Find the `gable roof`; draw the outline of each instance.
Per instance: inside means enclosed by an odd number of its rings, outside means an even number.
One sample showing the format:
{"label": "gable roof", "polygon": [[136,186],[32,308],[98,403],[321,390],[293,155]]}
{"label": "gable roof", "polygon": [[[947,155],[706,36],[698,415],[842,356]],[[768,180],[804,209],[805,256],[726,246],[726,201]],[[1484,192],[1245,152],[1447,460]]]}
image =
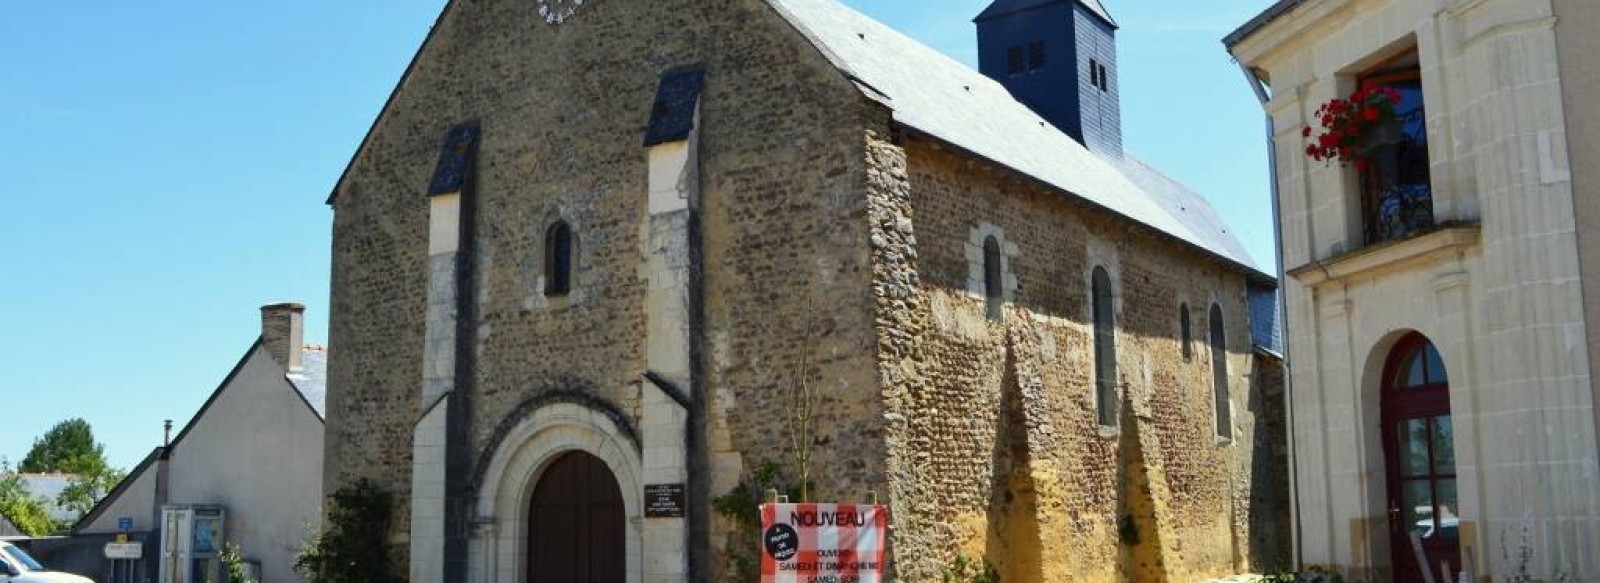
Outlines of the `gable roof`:
{"label": "gable roof", "polygon": [[[995,0],[992,4],[976,17],[974,21],[981,21],[1015,12],[1041,7],[1066,0]],[[1076,0],[1076,2],[1115,28],[1118,26],[1100,0]]]}
{"label": "gable roof", "polygon": [[[1095,154],[1017,100],[1002,85],[959,62],[834,0],[767,0],[870,97],[891,108],[896,122],[968,153],[1013,170],[1107,210],[1154,229],[1237,266],[1256,279],[1273,279],[1258,267],[1205,201],[1141,162],[1117,163]],[[1178,199],[1191,204],[1185,205],[1172,206]]]}
{"label": "gable roof", "polygon": [[[765,0],[868,97],[889,107],[897,124],[1014,172],[1143,225],[1234,266],[1254,280],[1273,281],[1273,277],[1261,270],[1221,221],[1202,218],[1216,213],[1199,197],[1179,197],[1194,202],[1194,213],[1172,205],[1173,192],[1163,192],[1171,179],[1149,180],[1146,172],[1130,178],[1119,165],[1093,153],[1014,98],[1003,86],[969,67],[835,0]],[[398,93],[415,70],[417,62],[458,2],[449,1],[329,195],[330,205]],[[1076,0],[1110,20],[1099,0]],[[1045,0],[999,0],[996,4],[1018,5]],[[1156,192],[1147,192],[1136,181],[1155,185]],[[1133,168],[1148,167],[1136,161]]]}
{"label": "gable roof", "polygon": [[302,368],[287,373],[286,378],[305,402],[320,419],[326,420],[326,379],[327,349],[319,347],[307,346],[302,350]]}
{"label": "gable roof", "polygon": [[[234,380],[257,351],[263,349],[263,340],[259,338],[246,352],[196,413],[166,447],[157,447],[148,456],[89,511],[71,527],[74,532],[92,523],[158,459],[165,459],[170,451],[181,443],[227,388],[232,385]],[[301,370],[288,372],[284,378],[289,388],[295,391],[319,421],[325,422],[326,376],[326,350],[320,347],[304,347]]]}
{"label": "gable roof", "polygon": [[149,454],[102,498],[86,513],[77,520],[68,531],[75,534],[85,527],[97,521],[107,508],[118,499],[151,467],[156,460],[164,457],[164,448],[157,447]]}
{"label": "gable roof", "polygon": [[0,537],[22,537],[26,536],[4,516],[0,514]]}

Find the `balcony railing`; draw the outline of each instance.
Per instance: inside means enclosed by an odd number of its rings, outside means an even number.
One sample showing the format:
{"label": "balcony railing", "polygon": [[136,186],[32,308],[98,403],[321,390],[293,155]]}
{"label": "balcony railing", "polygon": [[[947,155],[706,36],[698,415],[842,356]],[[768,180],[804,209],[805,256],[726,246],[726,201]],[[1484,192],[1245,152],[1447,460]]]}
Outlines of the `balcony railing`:
{"label": "balcony railing", "polygon": [[1364,243],[1368,245],[1404,238],[1430,229],[1435,225],[1424,108],[1419,106],[1402,114],[1394,121],[1369,136],[1370,143],[1362,153],[1367,162],[1360,170],[1364,235]]}

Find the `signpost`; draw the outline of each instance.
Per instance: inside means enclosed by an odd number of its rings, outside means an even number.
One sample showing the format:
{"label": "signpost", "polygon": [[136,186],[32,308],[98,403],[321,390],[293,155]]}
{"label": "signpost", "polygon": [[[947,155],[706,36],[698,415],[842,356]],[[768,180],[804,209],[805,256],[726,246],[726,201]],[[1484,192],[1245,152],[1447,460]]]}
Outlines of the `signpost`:
{"label": "signpost", "polygon": [[130,543],[109,543],[105,545],[104,552],[105,557],[110,560],[141,560],[143,547],[142,543],[134,542]]}
{"label": "signpost", "polygon": [[761,583],[882,583],[884,574],[888,512],[886,507],[876,505],[820,504],[767,504],[762,506]]}

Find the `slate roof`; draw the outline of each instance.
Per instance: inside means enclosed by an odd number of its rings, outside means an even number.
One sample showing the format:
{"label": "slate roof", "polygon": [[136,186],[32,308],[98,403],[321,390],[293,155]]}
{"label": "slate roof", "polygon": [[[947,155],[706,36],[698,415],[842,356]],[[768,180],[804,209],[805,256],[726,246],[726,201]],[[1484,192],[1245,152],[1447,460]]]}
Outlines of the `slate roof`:
{"label": "slate roof", "polygon": [[1230,49],[1274,21],[1309,0],[1279,0],[1264,11],[1228,35],[1223,40],[1224,45]]}
{"label": "slate roof", "polygon": [[67,520],[72,518],[76,515],[69,509],[59,504],[59,496],[69,485],[74,476],[67,474],[34,474],[22,473],[18,475],[23,485],[32,495],[45,500],[45,510],[52,520]]}
{"label": "slate roof", "polygon": [[1206,236],[1212,244],[1226,251],[1221,255],[1251,259],[1249,253],[1228,226],[1226,222],[1206,198],[1137,157],[1126,155],[1118,166],[1128,178],[1165,208],[1191,231]]}
{"label": "slate roof", "polygon": [[325,348],[308,346],[302,352],[302,368],[298,371],[292,371],[285,376],[306,402],[321,419],[326,420],[326,378],[327,352]]}
{"label": "slate roof", "polygon": [[1281,359],[1285,354],[1285,344],[1280,297],[1276,287],[1257,284],[1250,284],[1248,288],[1252,341],[1255,348],[1269,352]]}
{"label": "slate roof", "polygon": [[906,127],[1023,174],[1199,248],[1240,267],[1258,279],[1271,280],[1254,262],[1205,201],[1141,162],[1114,163],[1090,151],[1014,98],[1003,86],[971,68],[833,0],[767,0],[869,96],[892,109],[895,120]]}
{"label": "slate roof", "polygon": [[[980,21],[1010,13],[1040,7],[1064,0],[997,0],[976,17],[974,21]],[[1076,0],[1084,7],[1101,18],[1114,27],[1118,26],[1100,0]]]}

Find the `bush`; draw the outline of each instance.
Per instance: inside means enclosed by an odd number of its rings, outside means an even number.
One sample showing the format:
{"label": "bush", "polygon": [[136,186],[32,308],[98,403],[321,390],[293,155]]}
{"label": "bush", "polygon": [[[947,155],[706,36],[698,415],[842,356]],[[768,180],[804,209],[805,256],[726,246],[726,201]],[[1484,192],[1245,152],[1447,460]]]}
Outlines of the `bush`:
{"label": "bush", "polygon": [[0,514],[15,526],[25,535],[32,537],[46,536],[65,530],[70,524],[57,524],[48,515],[46,500],[33,495],[22,482],[19,476],[0,467]]}
{"label": "bush", "polygon": [[366,479],[339,490],[332,495],[323,530],[301,548],[294,568],[311,583],[398,583],[404,580],[396,574],[388,543],[393,504],[393,495]]}
{"label": "bush", "polygon": [[943,570],[942,579],[943,583],[1000,583],[1000,577],[997,571],[985,561],[981,560],[974,561],[963,555],[958,555],[955,559],[955,563]]}
{"label": "bush", "polygon": [[249,576],[248,568],[243,557],[241,548],[236,543],[227,543],[218,558],[226,573],[229,583],[261,583]]}
{"label": "bush", "polygon": [[1260,583],[1343,583],[1343,578],[1339,573],[1329,568],[1318,566],[1309,566],[1302,572],[1289,572],[1265,576],[1260,579]]}

